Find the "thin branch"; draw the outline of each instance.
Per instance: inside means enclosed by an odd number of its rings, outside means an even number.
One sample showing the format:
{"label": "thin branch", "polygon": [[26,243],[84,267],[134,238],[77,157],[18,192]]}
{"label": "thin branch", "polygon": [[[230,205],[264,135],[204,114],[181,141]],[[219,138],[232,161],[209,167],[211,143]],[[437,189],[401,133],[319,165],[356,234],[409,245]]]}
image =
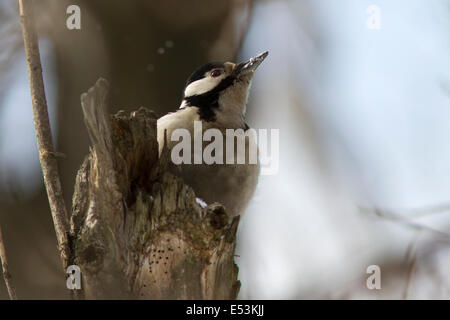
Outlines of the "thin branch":
{"label": "thin branch", "polygon": [[[408,214],[407,215],[408,218],[412,218],[416,219],[417,218],[428,217],[434,215],[442,214],[450,212],[450,204],[446,203],[445,204],[441,204],[432,206],[421,207],[419,208],[407,209]],[[389,212],[394,213],[393,211],[384,210],[385,212]]]}
{"label": "thin branch", "polygon": [[[393,210],[376,208],[364,207],[359,207],[363,210],[367,211],[371,210],[375,210],[384,214],[385,215],[403,217],[410,219],[416,219],[424,217],[427,217],[440,214],[450,213],[450,203],[443,203],[443,204],[428,206],[416,208],[397,210]],[[407,215],[400,214],[400,211],[407,212]]]}
{"label": "thin branch", "polygon": [[422,233],[422,230],[418,230],[416,236],[408,246],[406,250],[405,257],[405,262],[408,266],[408,270],[406,282],[402,297],[405,301],[409,297],[413,274],[415,270],[417,262],[417,254],[416,249],[418,241],[419,238]]}
{"label": "thin branch", "polygon": [[54,151],[50,125],[44,87],[38,42],[34,21],[32,4],[31,0],[19,0],[20,16],[29,76],[32,102],[33,108],[33,115],[41,166],[50,206],[52,216],[57,238],[58,246],[64,268],[67,268],[70,255],[69,240],[69,227],[66,208],[64,200],[58,170],[56,155]]}
{"label": "thin branch", "polygon": [[450,238],[450,233],[433,228],[416,222],[412,219],[406,216],[400,215],[390,211],[377,208],[370,208],[360,207],[360,212],[365,213],[370,213],[375,215],[376,217],[391,221],[396,222],[410,228],[418,230],[422,230],[430,232],[436,235],[445,238]]}
{"label": "thin branch", "polygon": [[9,272],[5,246],[4,245],[3,237],[1,227],[0,225],[0,260],[2,267],[3,275],[4,279],[10,299],[13,300],[17,300],[17,298],[14,287],[11,280],[11,275]]}

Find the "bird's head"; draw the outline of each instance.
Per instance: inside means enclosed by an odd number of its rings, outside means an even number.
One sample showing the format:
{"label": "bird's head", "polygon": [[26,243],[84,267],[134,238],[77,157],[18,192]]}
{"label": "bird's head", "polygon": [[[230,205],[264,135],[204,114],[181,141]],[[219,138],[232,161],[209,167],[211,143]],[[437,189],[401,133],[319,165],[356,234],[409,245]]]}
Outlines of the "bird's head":
{"label": "bird's head", "polygon": [[225,125],[233,125],[233,122],[242,122],[242,118],[245,113],[245,109],[252,78],[256,69],[267,56],[267,51],[247,61],[237,64],[230,62],[214,62],[203,65],[199,68],[188,78],[184,92],[183,101],[181,107],[198,107],[200,118],[205,121],[218,121]]}

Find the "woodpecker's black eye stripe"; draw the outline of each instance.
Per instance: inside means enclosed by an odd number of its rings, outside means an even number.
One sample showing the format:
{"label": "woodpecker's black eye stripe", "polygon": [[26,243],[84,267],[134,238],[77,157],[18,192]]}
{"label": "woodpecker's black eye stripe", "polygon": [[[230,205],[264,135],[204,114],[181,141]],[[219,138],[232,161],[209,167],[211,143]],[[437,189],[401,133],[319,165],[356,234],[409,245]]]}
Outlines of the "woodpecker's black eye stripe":
{"label": "woodpecker's black eye stripe", "polygon": [[221,68],[223,68],[224,64],[223,62],[212,62],[204,65],[199,68],[191,74],[186,83],[186,86],[193,82],[201,79],[205,77],[205,73],[206,73],[214,69]]}
{"label": "woodpecker's black eye stripe", "polygon": [[212,90],[203,94],[199,95],[195,95],[183,98],[188,106],[194,106],[199,108],[200,119],[209,122],[216,120],[215,113],[213,109],[219,107],[219,98],[220,92],[226,89],[232,85],[236,79],[234,76],[228,76],[220,81],[220,83]]}

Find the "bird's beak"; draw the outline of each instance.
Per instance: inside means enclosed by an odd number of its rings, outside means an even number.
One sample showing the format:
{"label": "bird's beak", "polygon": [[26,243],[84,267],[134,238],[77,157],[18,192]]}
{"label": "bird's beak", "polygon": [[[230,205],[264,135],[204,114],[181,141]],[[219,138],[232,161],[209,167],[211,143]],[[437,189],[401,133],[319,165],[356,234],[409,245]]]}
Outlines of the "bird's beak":
{"label": "bird's beak", "polygon": [[268,55],[268,51],[266,51],[250,59],[249,60],[238,64],[233,70],[236,75],[243,75],[256,70],[258,67]]}

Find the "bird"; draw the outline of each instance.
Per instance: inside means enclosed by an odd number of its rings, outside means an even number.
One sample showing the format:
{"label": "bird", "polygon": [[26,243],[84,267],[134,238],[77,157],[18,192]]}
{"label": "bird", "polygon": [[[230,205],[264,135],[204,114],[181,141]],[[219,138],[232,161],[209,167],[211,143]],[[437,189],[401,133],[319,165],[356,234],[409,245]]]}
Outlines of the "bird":
{"label": "bird", "polygon": [[[250,128],[245,119],[246,107],[252,81],[255,71],[268,55],[268,50],[242,63],[224,62],[210,62],[196,69],[187,80],[179,109],[163,116],[157,120],[157,136],[160,157],[165,144],[169,150],[174,151],[178,140],[174,141],[173,135],[179,128],[191,136],[202,135],[209,129],[214,129],[225,137],[229,128],[245,136],[245,155],[240,154],[235,145],[228,149],[236,151],[231,154],[232,160],[227,162],[227,144],[223,142],[224,148],[211,154],[224,161],[217,161],[211,164],[204,159],[200,162],[195,162],[196,154],[202,156],[202,150],[195,150],[194,142],[190,142],[190,147],[183,150],[183,159],[195,158],[192,162],[187,161],[177,164],[174,173],[182,178],[186,184],[192,187],[201,204],[218,202],[223,206],[229,217],[243,216],[256,188],[260,169],[258,161],[251,161],[249,151],[257,149],[256,142],[249,133]],[[204,148],[208,143],[202,140],[200,147]],[[245,157],[244,163],[238,161],[239,156]],[[200,125],[200,131],[195,131],[196,123]]]}

